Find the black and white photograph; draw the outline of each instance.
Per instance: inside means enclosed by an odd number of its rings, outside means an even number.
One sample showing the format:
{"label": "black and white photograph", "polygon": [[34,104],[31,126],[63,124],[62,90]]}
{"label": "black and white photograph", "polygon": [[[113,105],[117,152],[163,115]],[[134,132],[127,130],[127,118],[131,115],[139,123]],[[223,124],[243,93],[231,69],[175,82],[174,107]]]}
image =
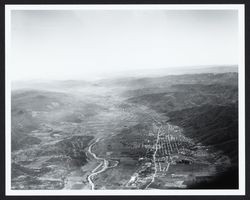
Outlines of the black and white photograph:
{"label": "black and white photograph", "polygon": [[244,5],[235,5],[9,5],[5,7],[6,67],[6,193],[12,195],[52,194],[63,195],[97,195],[102,194],[141,195],[199,195],[203,194],[230,195],[243,195],[245,191],[245,127],[244,76]]}

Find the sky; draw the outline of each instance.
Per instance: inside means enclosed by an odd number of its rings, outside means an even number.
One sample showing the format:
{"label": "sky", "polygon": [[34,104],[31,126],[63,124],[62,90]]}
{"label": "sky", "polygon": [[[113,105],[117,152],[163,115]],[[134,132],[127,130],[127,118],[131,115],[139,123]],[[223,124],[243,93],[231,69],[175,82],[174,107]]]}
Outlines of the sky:
{"label": "sky", "polygon": [[84,78],[88,79],[95,78],[104,74],[110,74],[118,72],[123,72],[131,70],[142,70],[162,68],[199,66],[214,65],[231,65],[238,64],[238,14],[236,10],[11,10],[11,60],[9,70],[13,80],[40,79],[75,79]]}

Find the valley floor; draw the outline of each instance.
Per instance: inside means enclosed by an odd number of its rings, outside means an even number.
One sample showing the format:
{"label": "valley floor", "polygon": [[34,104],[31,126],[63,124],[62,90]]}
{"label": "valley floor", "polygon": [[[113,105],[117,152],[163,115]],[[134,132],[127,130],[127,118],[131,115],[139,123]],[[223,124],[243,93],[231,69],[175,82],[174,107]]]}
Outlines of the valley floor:
{"label": "valley floor", "polygon": [[[165,107],[166,102],[172,100],[180,104],[180,108],[184,109],[181,101],[191,106],[199,106],[195,104],[189,104],[189,100],[185,101],[185,95],[180,92],[184,86],[176,93],[170,92],[169,94],[159,93],[161,95],[142,95],[138,98],[145,103],[140,103],[130,100],[117,88],[97,86],[92,86],[87,90],[67,91],[63,94],[50,92],[32,91],[25,92],[19,91],[13,96],[12,121],[11,187],[16,190],[44,189],[85,190],[108,190],[123,189],[127,190],[178,189],[199,188],[199,183],[209,182],[232,166],[232,160],[229,155],[213,145],[208,145],[200,142],[193,137],[189,137],[185,132],[192,131],[189,125],[192,121],[197,120],[196,116],[191,116],[194,111],[185,110],[185,119],[178,110],[173,114],[175,121],[171,121],[172,117],[163,112],[157,111]],[[219,137],[223,140],[224,134],[216,122],[217,118],[211,122],[211,127],[220,133]],[[217,102],[219,97],[211,95],[211,88],[206,86],[209,90],[208,97],[203,97],[206,101],[214,98]],[[202,126],[195,124],[195,133],[202,136]],[[211,135],[204,135],[203,141],[209,141]],[[201,114],[204,119],[202,122],[206,121],[209,116]],[[186,98],[190,98],[201,93],[194,93]],[[219,110],[214,110],[215,116],[218,116]],[[218,145],[225,145],[221,141]],[[160,103],[165,105],[159,108]],[[229,142],[234,142],[233,137]],[[205,107],[208,111],[210,107]],[[184,128],[179,124],[183,124]]]}

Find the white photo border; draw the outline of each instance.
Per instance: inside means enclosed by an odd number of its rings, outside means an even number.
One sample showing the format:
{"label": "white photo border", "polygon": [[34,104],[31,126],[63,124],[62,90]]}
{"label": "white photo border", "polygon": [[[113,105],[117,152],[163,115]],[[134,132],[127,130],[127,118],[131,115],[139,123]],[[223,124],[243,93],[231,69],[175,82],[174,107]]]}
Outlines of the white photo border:
{"label": "white photo border", "polygon": [[[245,79],[245,8],[244,4],[191,4],[193,5],[185,4],[173,4],[169,5],[165,4],[130,4],[117,5],[111,4],[105,5],[101,4],[89,5],[62,5],[58,4],[54,5],[26,5],[5,5],[5,103],[5,164],[6,171],[5,172],[5,196],[44,196],[42,195],[50,196],[86,196],[127,195],[160,196],[165,195],[169,196],[180,195],[214,195],[245,195],[245,163],[246,165],[245,156]],[[12,190],[11,187],[11,76],[9,68],[10,64],[11,46],[11,10],[237,10],[239,23],[238,29],[239,33],[238,66],[239,110],[239,127],[238,131],[239,135],[239,189],[180,189],[176,190],[172,189],[166,190],[93,190]]]}

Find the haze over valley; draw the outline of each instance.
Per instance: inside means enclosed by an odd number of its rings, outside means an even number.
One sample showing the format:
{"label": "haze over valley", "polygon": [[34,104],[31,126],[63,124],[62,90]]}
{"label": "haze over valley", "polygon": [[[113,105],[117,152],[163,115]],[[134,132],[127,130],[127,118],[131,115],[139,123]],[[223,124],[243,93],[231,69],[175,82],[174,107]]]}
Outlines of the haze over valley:
{"label": "haze over valley", "polygon": [[203,68],[201,72],[169,74],[164,75],[161,70],[153,75],[139,75],[108,78],[92,81],[80,80],[28,81],[17,84],[13,83],[11,98],[11,187],[18,190],[41,189],[90,190],[123,189],[157,189],[220,188],[238,188],[238,79],[237,66]]}

